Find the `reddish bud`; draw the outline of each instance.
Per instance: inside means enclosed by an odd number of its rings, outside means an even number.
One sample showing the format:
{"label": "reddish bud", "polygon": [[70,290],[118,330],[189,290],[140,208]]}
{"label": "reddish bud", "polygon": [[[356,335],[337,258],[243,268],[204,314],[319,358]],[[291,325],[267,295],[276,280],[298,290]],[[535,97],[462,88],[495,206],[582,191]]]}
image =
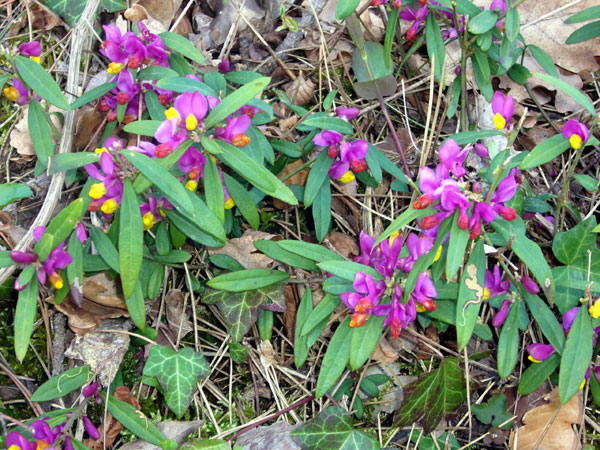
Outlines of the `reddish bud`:
{"label": "reddish bud", "polygon": [[473,240],[480,234],[481,230],[481,225],[479,220],[472,224],[472,225],[470,228],[470,238]]}
{"label": "reddish bud", "polygon": [[96,212],[101,209],[100,208],[102,205],[102,201],[99,200],[101,199],[93,199],[90,204],[88,208],[88,211],[91,212]]}
{"label": "reddish bud", "polygon": [[432,215],[434,216],[430,216],[424,217],[421,221],[421,227],[425,229],[426,230],[432,229],[433,228],[439,224],[439,220],[436,215]]}
{"label": "reddish bud", "polygon": [[469,217],[468,216],[465,211],[461,211],[458,218],[458,225],[460,229],[465,230],[468,228]]}
{"label": "reddish bud", "polygon": [[512,221],[516,219],[517,215],[516,210],[512,208],[504,206],[502,206],[501,208],[500,206],[498,213],[501,217],[507,221]]}
{"label": "reddish bud", "polygon": [[122,122],[123,125],[125,125],[132,122],[136,120],[135,116],[134,116],[130,114],[126,114],[123,119]]}
{"label": "reddish bud", "polygon": [[107,121],[109,122],[113,122],[117,120],[117,116],[116,111],[112,110],[107,115]]}
{"label": "reddish bud", "polygon": [[141,66],[142,62],[141,58],[138,56],[135,55],[130,58],[128,63],[128,67],[132,69],[137,69]]}
{"label": "reddish bud", "polygon": [[398,9],[401,8],[402,4],[402,0],[394,0],[392,5],[394,9]]}
{"label": "reddish bud", "polygon": [[413,209],[418,209],[418,210],[427,208],[430,205],[435,201],[433,194],[429,193],[422,195],[416,199],[416,200],[413,204]]}
{"label": "reddish bud", "polygon": [[98,110],[102,112],[106,112],[110,111],[111,108],[110,107],[106,102],[105,100],[101,100],[98,106]]}
{"label": "reddish bud", "polygon": [[434,300],[430,298],[425,298],[419,302],[424,309],[430,312],[436,310],[437,306]]}
{"label": "reddish bud", "polygon": [[191,180],[196,180],[200,175],[200,168],[197,166],[193,166],[189,173],[189,176]]}
{"label": "reddish bud", "polygon": [[158,158],[163,158],[167,156],[171,153],[173,149],[172,149],[171,145],[164,143],[158,145],[155,150],[155,156]]}
{"label": "reddish bud", "polygon": [[127,93],[123,92],[119,92],[119,93],[116,98],[116,100],[119,105],[123,105],[127,104],[130,100],[130,96]]}
{"label": "reddish bud", "polygon": [[417,28],[413,26],[408,31],[406,35],[406,37],[408,41],[412,41],[415,37],[416,36]]}
{"label": "reddish bud", "polygon": [[328,150],[328,155],[333,159],[335,159],[337,157],[338,153],[338,149],[335,145],[331,145]]}
{"label": "reddish bud", "polygon": [[256,111],[253,107],[246,105],[242,107],[242,114],[244,114],[251,118],[255,117]]}
{"label": "reddish bud", "polygon": [[364,171],[368,166],[365,160],[355,160],[351,161],[350,166],[353,172],[356,173],[360,173]]}
{"label": "reddish bud", "polygon": [[158,96],[159,102],[162,106],[166,106],[169,102],[169,100],[167,96],[163,94],[161,94]]}

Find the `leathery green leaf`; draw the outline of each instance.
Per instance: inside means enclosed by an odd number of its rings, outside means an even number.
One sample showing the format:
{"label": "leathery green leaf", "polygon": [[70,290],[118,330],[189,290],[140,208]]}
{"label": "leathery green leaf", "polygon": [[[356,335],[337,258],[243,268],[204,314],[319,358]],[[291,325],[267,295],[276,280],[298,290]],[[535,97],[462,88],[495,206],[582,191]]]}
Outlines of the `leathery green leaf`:
{"label": "leathery green leaf", "polygon": [[320,398],[336,383],[343,372],[350,357],[350,349],[353,329],[349,327],[350,317],[349,315],[337,328],[330,342],[323,360],[317,382],[315,397]]}
{"label": "leathery green leaf", "polygon": [[38,285],[38,280],[35,274],[29,281],[25,289],[19,292],[14,322],[14,343],[16,356],[19,361],[23,361],[26,354],[33,331],[35,316],[37,309]]}
{"label": "leathery green leaf", "polygon": [[18,70],[19,74],[27,84],[27,85],[33,89],[35,93],[55,106],[68,111],[72,108],[59,86],[43,67],[38,63],[24,56],[17,55],[15,59],[15,63]]}
{"label": "leathery green leaf", "polygon": [[243,106],[257,95],[261,93],[269,84],[271,79],[268,77],[263,77],[245,84],[236,90],[231,94],[226,97],[209,113],[205,120],[205,126],[208,129],[220,122]]}
{"label": "leathery green leaf", "polygon": [[122,201],[120,211],[119,242],[119,266],[124,297],[127,299],[133,295],[140,271],[143,258],[143,244],[144,228],[137,198],[129,179],[125,179]]}
{"label": "leathery green leaf", "polygon": [[497,353],[498,371],[501,378],[507,378],[512,372],[518,360],[519,350],[519,339],[518,316],[521,302],[517,301],[511,305],[508,315],[503,325],[498,344]]}
{"label": "leathery green leaf", "polygon": [[214,289],[223,290],[231,292],[238,292],[262,288],[279,282],[288,279],[289,275],[283,271],[264,269],[249,269],[242,271],[238,271],[220,275],[208,281],[207,285]]}

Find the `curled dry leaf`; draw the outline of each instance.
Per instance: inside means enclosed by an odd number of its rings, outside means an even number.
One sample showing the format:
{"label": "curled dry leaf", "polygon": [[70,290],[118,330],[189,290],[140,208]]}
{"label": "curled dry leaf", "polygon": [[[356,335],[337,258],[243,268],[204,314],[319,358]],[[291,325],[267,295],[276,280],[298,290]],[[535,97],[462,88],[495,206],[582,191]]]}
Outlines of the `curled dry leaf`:
{"label": "curled dry leaf", "polygon": [[[85,364],[89,364],[92,371],[98,373],[99,379],[103,386],[108,386],[113,380],[123,359],[123,358],[129,347],[129,335],[119,332],[105,332],[101,331],[91,331],[83,335],[76,335],[75,337],[65,352],[65,356],[83,361]],[[119,324],[111,324],[111,328],[116,328]]]}
{"label": "curled dry leaf", "polygon": [[181,0],[139,0],[124,12],[125,18],[133,22],[140,21],[145,21],[144,24],[148,27],[151,32],[158,33],[168,31],[174,16],[175,12],[181,4]]}
{"label": "curled dry leaf", "polygon": [[[536,448],[542,448],[546,450],[576,450],[579,446],[578,434],[572,428],[572,424],[580,424],[583,419],[583,409],[581,390],[566,404],[561,407],[557,387],[545,397],[548,403],[532,409],[523,416],[524,425],[511,433],[509,448],[520,450],[532,450]],[[535,447],[536,443],[546,428],[547,424],[552,420],[556,413],[554,421],[549,427],[541,442]]]}
{"label": "curled dry leaf", "polygon": [[89,108],[83,111],[77,111],[77,122],[74,140],[75,149],[79,151],[83,150],[89,143],[90,147],[95,144],[91,142],[93,134],[97,132],[98,128],[104,121],[105,115],[96,109],[94,108]]}
{"label": "curled dry leaf", "polygon": [[[303,169],[285,180],[284,181],[284,185],[294,185],[305,186],[306,180],[308,176],[308,169]],[[290,164],[286,165],[282,171],[278,174],[278,178],[282,179],[289,175],[303,165],[302,160],[298,159]],[[277,199],[274,199],[274,206],[279,209],[285,209],[289,207],[289,204]]]}
{"label": "curled dry leaf", "polygon": [[[182,338],[193,330],[192,325],[184,310],[185,298],[180,289],[172,289],[167,293],[165,301],[167,322],[170,330],[174,333],[175,339],[180,333],[180,337]],[[181,332],[179,331],[181,327]]]}
{"label": "curled dry leaf", "polygon": [[301,72],[295,81],[288,83],[285,89],[287,95],[293,103],[297,105],[302,106],[309,102],[312,99],[316,84],[309,78],[305,78]]}
{"label": "curled dry leaf", "polygon": [[228,240],[225,246],[221,248],[208,248],[209,255],[224,254],[233,258],[239,262],[245,269],[268,268],[273,261],[272,259],[258,251],[254,245],[254,241],[261,239],[272,239],[275,235],[253,230],[247,230],[241,237]]}
{"label": "curled dry leaf", "polygon": [[333,246],[336,252],[343,256],[344,258],[351,259],[359,255],[360,253],[360,249],[355,238],[351,236],[344,233],[334,231],[330,233],[327,237],[329,241]]}

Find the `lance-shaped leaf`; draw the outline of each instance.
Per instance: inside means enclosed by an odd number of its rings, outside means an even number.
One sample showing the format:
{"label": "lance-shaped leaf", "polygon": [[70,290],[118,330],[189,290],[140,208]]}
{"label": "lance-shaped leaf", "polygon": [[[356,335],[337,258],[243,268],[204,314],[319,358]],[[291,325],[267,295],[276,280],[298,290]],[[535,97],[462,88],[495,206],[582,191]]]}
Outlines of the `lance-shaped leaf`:
{"label": "lance-shaped leaf", "polygon": [[457,358],[444,358],[439,367],[404,388],[404,398],[397,412],[397,420],[394,426],[409,426],[415,423],[423,427],[424,434],[430,433],[444,417],[454,412],[466,399],[466,387],[463,369],[459,367]]}
{"label": "lance-shaped leaf", "polygon": [[291,432],[292,439],[305,450],[379,450],[380,446],[377,440],[363,432],[354,429],[352,419],[348,413],[342,408],[338,406],[331,406],[320,413],[312,420],[299,427]]}
{"label": "lance-shaped leaf", "polygon": [[262,288],[283,281],[290,276],[286,273],[278,270],[260,269],[247,269],[249,270],[237,271],[220,275],[214,278],[207,283],[210,288],[234,292],[239,292]]}
{"label": "lance-shaped leaf", "polygon": [[234,342],[240,341],[250,328],[258,319],[258,310],[264,309],[281,312],[285,310],[285,299],[283,291],[284,287],[284,283],[277,283],[259,289],[249,290],[241,292],[231,292],[220,290],[207,289],[202,299],[203,303],[212,304],[216,304],[222,313]]}
{"label": "lance-shaped leaf", "polygon": [[119,240],[119,265],[124,296],[126,300],[133,295],[139,275],[142,263],[143,255],[143,234],[144,236],[143,224],[138,201],[132,186],[130,180],[126,179],[124,183],[124,188],[120,213]]}
{"label": "lance-shaped leaf", "polygon": [[[15,313],[14,326],[14,343],[16,355],[19,361],[23,361],[26,354],[34,327],[35,315],[37,311],[38,283],[38,278],[34,274],[24,290],[20,290]],[[27,267],[33,267],[32,265]]]}
{"label": "lance-shaped leaf", "polygon": [[178,352],[169,347],[156,345],[150,349],[150,354],[143,371],[144,376],[155,376],[165,391],[165,397],[170,408],[180,418],[189,405],[196,388],[196,382],[199,377],[207,377],[210,372],[209,365],[203,356],[190,348],[185,348]]}
{"label": "lance-shaped leaf", "polygon": [[243,106],[266,88],[271,79],[267,77],[263,77],[246,84],[233,92],[220,102],[209,114],[205,120],[205,124],[207,129],[226,119],[226,117],[233,113]]}
{"label": "lance-shaped leaf", "polygon": [[86,384],[93,374],[88,364],[83,366],[75,367],[56,376],[47,381],[37,389],[31,397],[31,400],[37,402],[48,401],[63,397],[69,393],[72,392]]}
{"label": "lance-shaped leaf", "polygon": [[38,95],[52,104],[62,109],[67,110],[71,109],[70,105],[59,86],[40,64],[30,59],[20,55],[16,55],[15,63],[20,75],[30,88]]}

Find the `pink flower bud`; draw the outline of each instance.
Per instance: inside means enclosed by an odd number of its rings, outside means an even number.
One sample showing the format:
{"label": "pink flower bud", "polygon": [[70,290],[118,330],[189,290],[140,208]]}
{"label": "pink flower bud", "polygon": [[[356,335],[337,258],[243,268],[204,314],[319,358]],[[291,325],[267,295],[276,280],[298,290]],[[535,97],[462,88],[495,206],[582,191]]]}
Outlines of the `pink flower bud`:
{"label": "pink flower bud", "polygon": [[98,429],[96,427],[86,415],[82,415],[85,429],[91,439],[96,440],[100,439],[100,434]]}
{"label": "pink flower bud", "polygon": [[98,381],[95,382],[84,387],[84,388],[82,392],[84,397],[88,398],[95,394],[98,389],[99,385]]}
{"label": "pink flower bud", "polygon": [[540,289],[537,283],[530,277],[526,275],[524,275],[521,281],[524,288],[530,293],[535,295],[536,294],[540,292]]}

